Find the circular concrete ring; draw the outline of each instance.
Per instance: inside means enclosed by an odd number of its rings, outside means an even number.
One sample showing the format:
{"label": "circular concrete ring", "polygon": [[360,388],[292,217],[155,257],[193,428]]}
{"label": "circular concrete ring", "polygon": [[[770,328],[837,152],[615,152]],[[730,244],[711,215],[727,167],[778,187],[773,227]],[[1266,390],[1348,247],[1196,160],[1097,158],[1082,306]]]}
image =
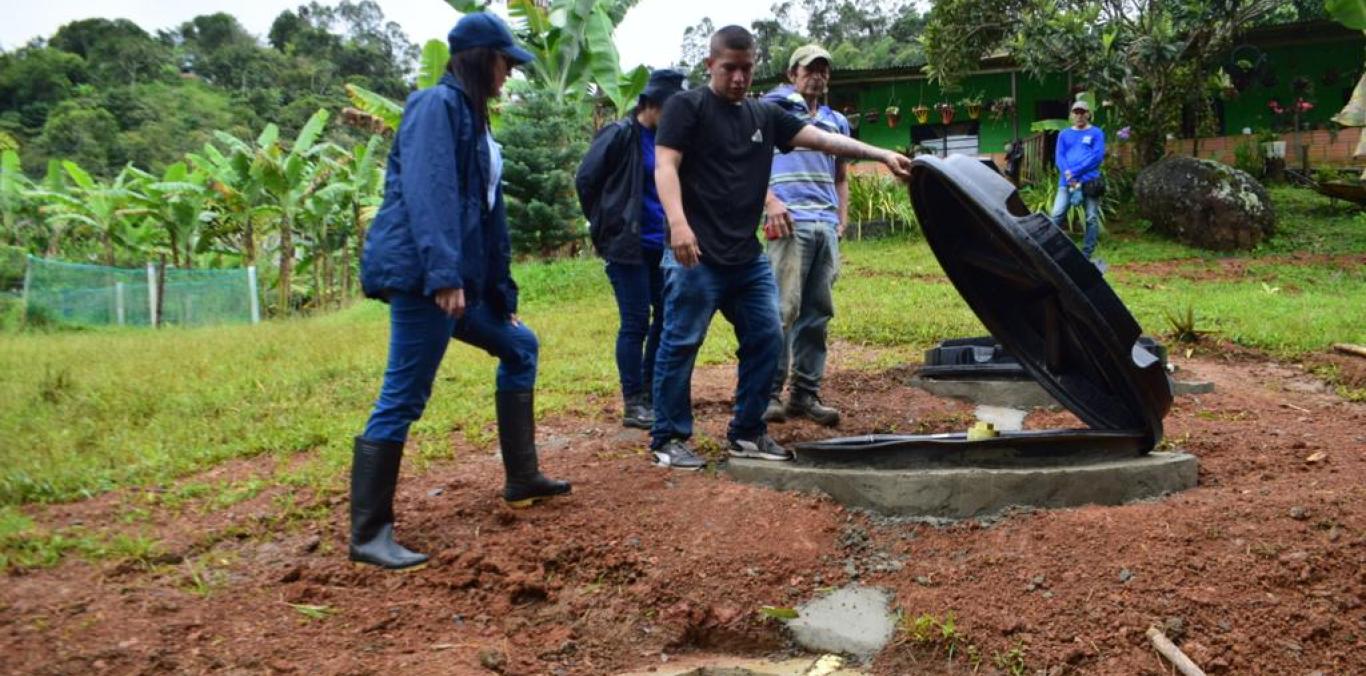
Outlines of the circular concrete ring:
{"label": "circular concrete ring", "polygon": [[734,479],[784,490],[814,490],[824,492],[845,506],[863,508],[887,515],[961,519],[996,514],[1012,506],[1055,508],[1090,504],[1116,505],[1159,496],[1195,487],[1197,479],[1197,458],[1185,453],[1154,452],[1142,456],[1111,461],[1056,467],[1009,469],[959,468],[949,469],[894,470],[807,467],[792,463],[730,458],[723,469]]}

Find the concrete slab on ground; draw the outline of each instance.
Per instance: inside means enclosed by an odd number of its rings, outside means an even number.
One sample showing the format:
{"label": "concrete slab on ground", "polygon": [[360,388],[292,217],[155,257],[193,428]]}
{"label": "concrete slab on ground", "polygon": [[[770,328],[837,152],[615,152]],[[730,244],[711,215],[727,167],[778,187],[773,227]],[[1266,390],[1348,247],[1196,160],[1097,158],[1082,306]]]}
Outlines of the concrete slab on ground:
{"label": "concrete slab on ground", "polygon": [[799,645],[811,651],[849,654],[865,661],[879,652],[890,640],[896,627],[896,619],[891,611],[892,595],[884,590],[857,585],[849,585],[802,604],[797,609],[798,617],[787,622],[786,627]]}
{"label": "concrete slab on ground", "polygon": [[992,515],[1014,506],[1054,508],[1091,504],[1116,505],[1155,497],[1195,487],[1197,479],[1197,458],[1182,452],[1156,452],[1132,458],[1064,466],[1007,469],[964,468],[891,470],[881,469],[812,467],[786,462],[740,459],[730,459],[722,469],[734,479],[786,490],[812,490],[824,492],[845,506],[864,508],[889,515],[959,519]]}
{"label": "concrete slab on ground", "polygon": [[843,659],[832,655],[820,657],[810,657],[776,661],[750,658],[733,658],[709,656],[692,656],[679,660],[674,660],[646,669],[622,673],[616,676],[869,676],[869,672],[845,666]]}

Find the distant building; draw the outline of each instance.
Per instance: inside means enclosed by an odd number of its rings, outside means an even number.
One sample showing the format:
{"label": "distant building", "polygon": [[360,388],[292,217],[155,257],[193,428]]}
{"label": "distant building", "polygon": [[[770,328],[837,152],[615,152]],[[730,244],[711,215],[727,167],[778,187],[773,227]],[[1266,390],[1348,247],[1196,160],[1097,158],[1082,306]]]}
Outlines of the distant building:
{"label": "distant building", "polygon": [[[1056,74],[1037,80],[1021,70],[1007,55],[982,60],[979,70],[965,77],[958,92],[948,96],[926,77],[921,66],[833,70],[828,100],[831,107],[857,119],[857,137],[876,146],[912,152],[959,153],[1000,157],[1012,139],[1031,137],[1030,125],[1039,120],[1066,119],[1074,88],[1068,73]],[[1245,141],[1244,131],[1275,130],[1291,142],[1289,114],[1275,115],[1269,103],[1274,100],[1287,111],[1301,96],[1314,107],[1300,116],[1300,143],[1308,147],[1310,163],[1349,164],[1361,129],[1339,130],[1328,120],[1346,104],[1362,71],[1366,40],[1362,33],[1324,21],[1257,28],[1244,34],[1225,60],[1225,69],[1234,77],[1236,95],[1214,100],[1215,135],[1201,139],[1198,155],[1232,163],[1234,146]],[[1195,134],[1193,118],[1186,110],[1184,129],[1167,145],[1171,153],[1191,154]],[[951,123],[944,125],[936,106],[942,102],[953,106]],[[961,100],[980,96],[981,104],[975,120]],[[1104,105],[1093,120],[1113,134]],[[914,111],[918,104],[928,108],[927,122],[919,123]],[[756,89],[766,89],[776,83],[774,78],[756,82]],[[886,115],[888,106],[900,108],[895,120]],[[1006,110],[998,103],[1010,97],[1015,104]],[[1296,87],[1308,84],[1308,93],[1297,93]]]}

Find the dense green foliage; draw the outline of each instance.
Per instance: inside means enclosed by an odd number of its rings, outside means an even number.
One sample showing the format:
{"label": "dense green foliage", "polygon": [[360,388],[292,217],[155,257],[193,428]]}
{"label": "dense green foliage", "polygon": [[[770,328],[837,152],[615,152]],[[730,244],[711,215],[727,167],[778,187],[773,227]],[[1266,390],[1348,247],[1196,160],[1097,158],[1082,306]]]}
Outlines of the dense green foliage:
{"label": "dense green foliage", "polygon": [[[823,45],[831,54],[837,68],[844,69],[918,65],[924,62],[923,50],[918,40],[926,19],[917,8],[918,3],[907,0],[781,0],[771,5],[772,17],[752,22],[749,28],[756,38],[757,47],[756,78],[779,76],[785,72],[790,55],[799,46],[813,42]],[[709,36],[718,28],[708,16],[684,31],[681,62],[695,84],[705,80],[702,60],[707,56]]]}
{"label": "dense green foliage", "polygon": [[517,105],[508,107],[499,136],[504,152],[504,189],[509,223],[515,223],[512,233],[514,249],[549,256],[571,241],[580,240],[585,233],[574,189],[574,173],[586,149],[588,122],[580,106],[561,100],[542,90],[531,90],[523,93]]}
{"label": "dense green foliage", "polygon": [[1232,86],[1221,62],[1239,34],[1252,26],[1323,17],[1323,3],[1318,0],[1290,3],[1275,0],[1171,0],[1144,3],[1085,0],[936,0],[925,27],[924,40],[930,76],[950,87],[977,68],[981,58],[1004,51],[1036,78],[1052,73],[1069,73],[1075,90],[1092,92],[1096,101],[1112,107],[1107,113],[1110,126],[1129,127],[1140,166],[1150,164],[1163,156],[1167,135],[1178,130],[1184,110],[1195,116],[1197,127],[1213,118],[1211,101]]}
{"label": "dense green foliage", "polygon": [[[203,15],[153,36],[128,20],[88,19],[65,24],[48,39],[0,54],[0,130],[18,142],[27,172],[41,174],[50,159],[72,160],[97,177],[113,178],[128,162],[157,175],[205,143],[216,129],[240,135],[274,121],[288,137],[296,133],[319,107],[335,110],[347,104],[342,84],[352,81],[389,96],[402,97],[410,89],[407,80],[417,53],[396,23],[386,22],[376,2],[344,0],[332,8],[313,2],[281,13],[271,27],[268,44],[260,42],[227,13]],[[351,144],[363,137],[341,126],[330,131],[332,141]]]}

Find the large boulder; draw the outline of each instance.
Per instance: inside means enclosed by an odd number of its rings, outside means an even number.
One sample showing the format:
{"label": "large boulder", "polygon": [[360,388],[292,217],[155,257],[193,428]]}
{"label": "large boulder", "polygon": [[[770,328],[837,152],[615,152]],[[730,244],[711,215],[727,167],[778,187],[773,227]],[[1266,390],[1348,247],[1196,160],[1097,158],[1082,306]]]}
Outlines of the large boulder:
{"label": "large boulder", "polygon": [[1134,189],[1140,215],[1152,223],[1154,229],[1193,246],[1215,250],[1251,249],[1274,233],[1275,215],[1268,191],[1249,174],[1215,161],[1185,157],[1168,157],[1140,171]]}

